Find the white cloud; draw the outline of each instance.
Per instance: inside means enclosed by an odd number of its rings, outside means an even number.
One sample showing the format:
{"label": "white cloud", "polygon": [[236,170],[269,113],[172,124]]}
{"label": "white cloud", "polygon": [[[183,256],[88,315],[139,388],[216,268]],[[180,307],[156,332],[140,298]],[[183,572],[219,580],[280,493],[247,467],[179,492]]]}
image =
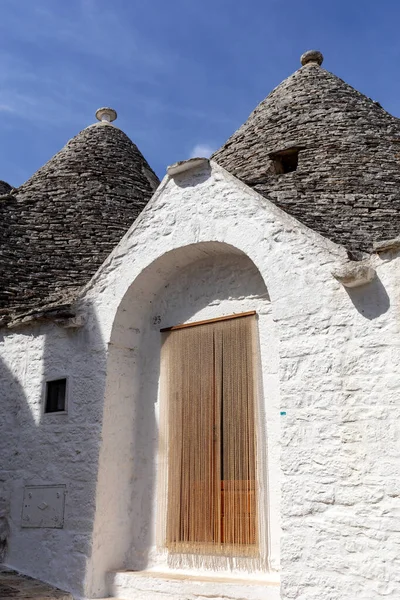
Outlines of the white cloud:
{"label": "white cloud", "polygon": [[192,158],[198,157],[202,157],[209,158],[211,155],[215,150],[215,148],[209,144],[201,143],[195,145],[192,150],[190,156]]}

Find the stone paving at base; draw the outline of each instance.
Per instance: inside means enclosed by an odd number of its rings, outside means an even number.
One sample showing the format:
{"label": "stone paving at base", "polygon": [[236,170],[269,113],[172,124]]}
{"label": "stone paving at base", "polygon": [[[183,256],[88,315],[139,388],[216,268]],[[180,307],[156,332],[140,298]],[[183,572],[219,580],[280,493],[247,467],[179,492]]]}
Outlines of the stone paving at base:
{"label": "stone paving at base", "polygon": [[0,600],[73,600],[73,597],[68,593],[53,587],[48,584],[20,574],[7,568],[0,566]]}

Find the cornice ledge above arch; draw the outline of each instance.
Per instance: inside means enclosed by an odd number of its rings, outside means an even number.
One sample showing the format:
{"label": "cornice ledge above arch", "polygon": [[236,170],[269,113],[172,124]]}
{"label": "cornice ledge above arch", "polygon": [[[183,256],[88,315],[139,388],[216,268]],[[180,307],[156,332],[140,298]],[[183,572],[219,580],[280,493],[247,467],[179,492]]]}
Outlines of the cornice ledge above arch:
{"label": "cornice ledge above arch", "polygon": [[376,271],[368,259],[363,261],[348,261],[336,264],[332,272],[333,277],[345,287],[350,288],[358,287],[366,284],[372,281],[376,276]]}
{"label": "cornice ledge above arch", "polygon": [[195,157],[197,158],[193,158],[186,160],[177,162],[167,167],[167,174],[172,177],[179,175],[184,172],[203,166],[211,164],[208,158],[201,158]]}
{"label": "cornice ledge above arch", "polygon": [[399,250],[400,248],[400,236],[395,238],[387,240],[380,241],[373,244],[373,248],[376,253],[386,252],[390,250]]}

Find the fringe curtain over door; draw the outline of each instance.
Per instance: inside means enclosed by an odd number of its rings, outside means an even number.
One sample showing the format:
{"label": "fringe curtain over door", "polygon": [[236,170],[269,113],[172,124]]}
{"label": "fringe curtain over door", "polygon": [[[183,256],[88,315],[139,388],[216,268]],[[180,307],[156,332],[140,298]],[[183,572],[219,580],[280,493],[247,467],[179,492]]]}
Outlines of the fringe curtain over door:
{"label": "fringe curtain over door", "polygon": [[166,515],[165,544],[170,551],[185,553],[221,554],[228,556],[256,556],[258,547],[256,501],[255,376],[255,362],[254,358],[256,319],[254,315],[223,321],[206,323],[163,333],[162,362],[164,378],[164,394],[161,400],[164,405],[162,422],[166,447]]}

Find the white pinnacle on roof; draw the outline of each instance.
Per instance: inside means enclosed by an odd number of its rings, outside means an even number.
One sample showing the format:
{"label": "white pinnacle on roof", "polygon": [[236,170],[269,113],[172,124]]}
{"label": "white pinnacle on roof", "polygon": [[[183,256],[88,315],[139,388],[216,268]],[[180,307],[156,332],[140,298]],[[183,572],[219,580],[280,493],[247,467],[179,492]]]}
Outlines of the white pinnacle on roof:
{"label": "white pinnacle on roof", "polygon": [[109,107],[101,107],[103,108],[99,108],[96,112],[95,115],[98,120],[102,122],[108,122],[110,123],[117,119],[117,112],[113,109]]}

